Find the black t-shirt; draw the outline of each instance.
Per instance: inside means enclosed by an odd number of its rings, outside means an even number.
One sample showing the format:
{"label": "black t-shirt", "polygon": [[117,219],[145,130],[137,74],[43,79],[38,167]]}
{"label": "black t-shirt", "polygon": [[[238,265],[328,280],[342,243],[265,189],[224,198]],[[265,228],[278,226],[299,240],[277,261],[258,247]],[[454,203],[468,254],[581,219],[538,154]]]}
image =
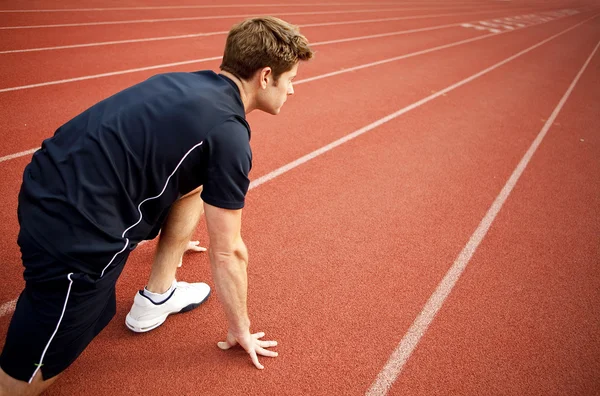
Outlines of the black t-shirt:
{"label": "black t-shirt", "polygon": [[87,263],[108,263],[121,252],[133,249],[141,240],[155,238],[172,204],[183,195],[202,185],[202,199],[209,204],[226,209],[242,209],[249,184],[248,174],[251,168],[250,130],[238,88],[233,81],[210,70],[190,73],[170,73],[158,75],[114,95],[93,106],[59,128],[53,137],[45,140],[25,170],[19,200],[19,218],[22,228],[43,248],[59,258],[82,264],[82,269],[88,269]]}

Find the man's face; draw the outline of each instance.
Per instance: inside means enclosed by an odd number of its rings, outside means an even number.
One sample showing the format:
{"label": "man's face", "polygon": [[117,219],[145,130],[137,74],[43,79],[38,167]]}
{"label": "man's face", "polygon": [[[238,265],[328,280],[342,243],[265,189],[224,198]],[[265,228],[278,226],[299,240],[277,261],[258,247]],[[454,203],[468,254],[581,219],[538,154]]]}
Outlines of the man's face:
{"label": "man's face", "polygon": [[275,115],[279,113],[288,96],[294,94],[293,84],[293,80],[297,73],[298,67],[298,63],[296,63],[291,70],[281,74],[276,82],[274,80],[272,74],[266,76],[265,87],[260,94],[260,110],[267,112],[267,113]]}

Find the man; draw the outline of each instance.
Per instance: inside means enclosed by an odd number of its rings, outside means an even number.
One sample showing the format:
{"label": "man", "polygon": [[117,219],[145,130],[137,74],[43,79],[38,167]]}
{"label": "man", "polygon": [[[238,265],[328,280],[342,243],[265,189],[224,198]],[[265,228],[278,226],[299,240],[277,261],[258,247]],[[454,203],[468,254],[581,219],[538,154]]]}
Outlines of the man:
{"label": "man", "polygon": [[220,74],[209,71],[164,74],[153,77],[100,102],[60,127],[52,138],[46,140],[25,169],[19,199],[18,217],[21,227],[18,240],[22,253],[26,286],[19,298],[0,360],[0,395],[40,394],[76,359],[94,337],[109,323],[116,311],[115,285],[129,254],[140,241],[160,236],[149,280],[145,288],[135,295],[133,305],[126,319],[127,327],[136,332],[149,331],[161,325],[168,315],[193,309],[208,297],[211,289],[204,283],[188,283],[175,281],[176,270],[200,217],[204,211],[209,237],[209,254],[214,282],[228,321],[227,339],[217,345],[224,350],[238,344],[246,350],[256,368],[263,368],[256,355],[276,356],[275,342],[262,340],[264,333],[251,334],[246,304],[248,253],[240,234],[242,209],[249,184],[248,174],[251,168],[250,129],[244,115],[256,109],[277,115],[288,95],[294,94],[292,80],[296,75],[299,62],[309,60],[313,54],[306,39],[291,25],[274,17],[249,19],[233,27],[228,35]]}

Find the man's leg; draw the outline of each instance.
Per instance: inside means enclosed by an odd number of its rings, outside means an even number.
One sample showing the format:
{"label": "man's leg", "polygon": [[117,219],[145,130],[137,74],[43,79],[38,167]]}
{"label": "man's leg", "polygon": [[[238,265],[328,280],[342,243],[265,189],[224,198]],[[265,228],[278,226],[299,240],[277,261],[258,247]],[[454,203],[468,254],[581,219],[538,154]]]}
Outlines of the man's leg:
{"label": "man's leg", "polygon": [[193,191],[174,203],[168,216],[161,230],[156,254],[154,260],[150,277],[146,289],[153,293],[161,294],[168,290],[175,279],[175,275],[178,265],[203,212],[203,204],[200,196],[201,188]]}
{"label": "man's leg", "polygon": [[[53,383],[56,377],[70,366],[110,321],[116,312],[115,284],[124,264],[124,260],[102,280],[94,281],[88,275],[71,273],[66,276],[37,284],[31,282],[27,283],[18,300],[9,325],[4,346],[0,355],[0,395],[37,395]],[[38,264],[46,262],[58,267],[61,263],[38,254]],[[34,265],[33,259],[24,260],[25,265]],[[30,257],[30,250],[25,249],[24,257]]]}
{"label": "man's leg", "polygon": [[12,378],[0,368],[0,396],[34,396],[38,395],[48,388],[58,377],[58,375],[48,380],[43,380],[41,371],[38,371],[32,381],[29,383]]}
{"label": "man's leg", "polygon": [[129,329],[135,332],[144,332],[149,331],[161,325],[170,314],[189,311],[204,302],[210,293],[210,287],[204,283],[197,283],[175,282],[175,276],[177,268],[183,254],[203,212],[203,205],[200,195],[201,187],[183,197],[173,205],[167,218],[162,227],[159,241],[149,280],[146,288],[135,295],[133,305],[126,319],[126,324]]}

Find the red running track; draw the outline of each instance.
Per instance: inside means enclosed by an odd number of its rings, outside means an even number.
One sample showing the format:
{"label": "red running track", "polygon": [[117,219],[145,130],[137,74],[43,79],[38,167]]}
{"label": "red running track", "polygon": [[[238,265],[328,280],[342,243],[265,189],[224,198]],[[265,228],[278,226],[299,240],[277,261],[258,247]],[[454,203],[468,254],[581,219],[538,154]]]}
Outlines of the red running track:
{"label": "red running track", "polygon": [[[433,90],[442,88],[457,75],[465,76],[489,65],[477,52],[489,46],[484,39],[468,58],[452,62],[453,67],[439,71],[439,55],[429,61],[430,68],[423,68],[424,63],[420,57],[377,67],[376,72],[383,68],[390,70],[388,80],[379,80],[379,106],[373,107],[372,98],[363,94],[367,90],[372,89],[373,83],[369,78],[374,74],[371,68],[353,73],[359,76],[351,87],[343,87],[348,91],[339,96],[341,100],[337,108],[331,107],[328,92],[335,92],[343,75],[320,80],[319,84],[309,83],[308,87],[313,87],[313,96],[300,95],[286,105],[286,113],[279,117],[276,124],[272,123],[272,117],[251,113],[254,132],[262,132],[253,134],[253,145],[256,161],[253,172],[258,175],[264,174],[363,126],[365,119],[378,119],[395,110],[399,104],[407,105],[429,94]],[[362,55],[356,56],[353,43],[346,43],[330,48],[329,56],[321,56],[307,65],[303,73],[309,77],[336,70],[335,66],[320,67],[324,61],[329,63],[336,59],[343,68],[365,63],[364,55],[369,55],[370,60],[388,59],[405,49],[405,53],[455,41],[445,35],[441,38],[427,34],[409,41],[391,37],[378,41],[368,49],[371,53],[360,51]],[[119,88],[99,80],[94,80],[86,84],[92,90],[89,94],[81,89],[73,90],[67,85],[58,86],[65,93],[52,101],[45,101],[49,105],[69,109],[70,100],[82,102],[90,99],[85,96],[97,95],[105,90]],[[8,189],[4,192],[11,197],[6,202],[12,202],[12,207],[0,211],[6,219],[1,226],[6,233],[16,235],[16,221],[14,214],[16,207],[16,196]],[[8,142],[16,145],[15,152],[31,147],[45,135],[32,133],[18,140]],[[309,134],[297,126],[297,116],[301,113],[309,119],[318,121],[305,123],[314,133]],[[455,29],[456,38],[481,37],[481,33],[474,33],[466,29]],[[538,27],[531,27],[537,34],[533,37],[522,42],[527,43],[546,37],[546,33]],[[13,299],[21,285],[13,289],[5,288],[0,292],[9,294],[3,299]],[[281,146],[278,136],[283,135],[293,140],[294,144]],[[333,126],[319,122],[328,116],[340,121]],[[498,45],[505,43],[520,48],[520,44],[506,36]],[[32,90],[16,91],[24,99],[32,98]],[[437,70],[440,80],[437,84],[431,85],[434,81],[429,70]],[[14,190],[18,189],[19,177],[18,170],[14,177]],[[400,81],[397,72],[399,66],[405,68]],[[260,160],[260,152],[270,153],[265,160]],[[356,108],[353,114],[348,114],[346,105]],[[124,84],[123,81],[110,79],[112,84]],[[494,51],[491,59],[501,59]],[[556,21],[566,27],[569,21]],[[41,125],[33,131],[47,130]],[[301,92],[305,89],[300,85],[296,88]],[[41,92],[55,88],[43,87]],[[11,113],[18,115],[18,108]],[[402,84],[400,93],[398,83]],[[457,58],[463,58],[460,52]],[[46,118],[40,122],[49,122]],[[315,102],[315,95],[320,102]],[[38,100],[43,101],[42,94]],[[448,57],[448,51],[443,56]]]}
{"label": "red running track", "polygon": [[[265,371],[255,371],[242,351],[221,352],[214,344],[223,337],[225,323],[216,296],[194,312],[172,317],[158,330],[144,335],[132,334],[122,325],[134,294],[148,276],[153,242],[136,250],[118,285],[119,310],[114,320],[47,394],[365,394],[470,237],[600,40],[599,9],[535,26],[412,57],[300,84],[281,116],[249,115],[253,128],[254,180],[312,151],[497,64],[559,33],[566,32],[473,80],[467,82],[251,190],[244,216],[244,236],[251,253],[249,306],[254,327],[280,342],[277,359],[264,359]],[[598,233],[600,148],[597,133],[600,54],[596,53],[464,272],[388,393],[393,394],[594,394],[600,387],[598,379],[600,344],[597,306],[599,301]],[[12,120],[3,141],[12,146],[4,155],[31,148],[86,101],[91,102],[152,73],[147,73],[1,93],[2,100],[9,98],[14,111],[37,125],[28,135],[15,131],[19,118]],[[301,70],[301,79],[486,34],[459,27],[452,29],[322,46],[316,59]],[[21,286],[16,237],[15,201],[26,156],[1,162],[3,187],[0,231],[6,270],[1,302],[14,299]],[[211,280],[206,255],[188,256],[177,277],[186,280]],[[352,35],[352,29],[337,28],[308,36],[312,42]],[[50,109],[45,103],[57,101],[63,113],[40,113],[23,105],[31,101]],[[0,317],[0,334],[3,338],[10,315]],[[156,42],[156,52],[170,45]],[[207,240],[202,226],[197,237]],[[558,8],[573,3],[552,2]]]}

